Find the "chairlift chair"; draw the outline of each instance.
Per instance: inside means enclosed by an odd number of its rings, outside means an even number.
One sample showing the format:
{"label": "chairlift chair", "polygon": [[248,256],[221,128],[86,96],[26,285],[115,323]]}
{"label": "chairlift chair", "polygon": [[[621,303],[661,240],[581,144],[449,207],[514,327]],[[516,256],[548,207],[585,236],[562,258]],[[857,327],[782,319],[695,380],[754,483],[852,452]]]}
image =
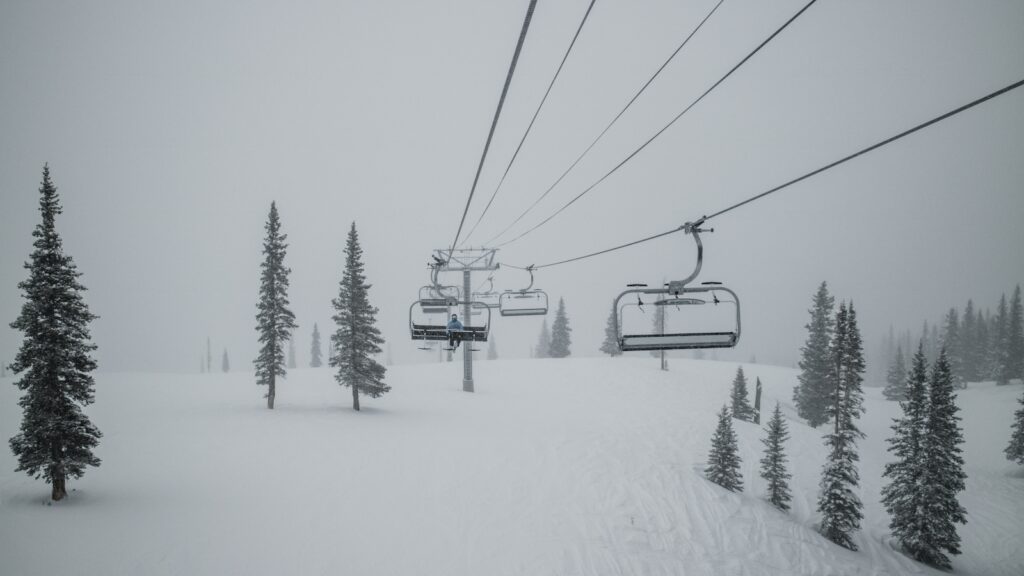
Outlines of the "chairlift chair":
{"label": "chairlift chair", "polygon": [[[685,280],[668,282],[662,288],[650,288],[645,285],[633,284],[616,298],[614,319],[617,339],[621,351],[648,351],[720,348],[732,348],[738,343],[741,331],[740,301],[735,292],[718,282],[706,282],[696,286],[688,286],[699,274],[702,265],[703,249],[698,224],[686,224],[686,232],[692,235],[697,245],[697,263],[692,273]],[[635,331],[632,326],[628,330],[624,327],[625,311],[635,308],[642,310],[645,305],[641,295],[654,296],[649,305],[661,308],[667,314],[671,313],[686,319],[682,327],[665,327],[660,331]],[[694,311],[709,306],[716,312],[719,306],[732,306],[735,310],[735,318],[724,329],[710,330],[703,326],[691,328]],[[713,313],[714,321],[719,323],[721,314]],[[719,293],[729,295],[732,299],[720,299]],[[702,315],[700,320],[706,320],[707,315]],[[632,301],[635,294],[636,302]],[[625,303],[620,304],[626,298]]]}
{"label": "chairlift chair", "polygon": [[[422,302],[418,300],[410,305],[409,316],[410,335],[413,340],[432,341],[448,341],[447,319],[442,323],[431,322],[427,313],[423,309]],[[464,327],[462,331],[464,342],[487,342],[491,320],[490,308],[481,303],[472,301],[468,303],[471,309],[471,317],[463,319]],[[485,320],[482,324],[473,322],[472,318],[476,316],[477,309],[482,317],[485,312]],[[417,322],[416,315],[417,309],[424,317],[421,321]],[[465,303],[464,301],[455,303],[461,308]]]}
{"label": "chairlift chair", "polygon": [[526,269],[530,274],[530,284],[522,290],[508,290],[502,293],[499,298],[499,310],[501,315],[506,317],[546,315],[548,311],[548,295],[540,289],[532,289],[534,279],[532,265]]}
{"label": "chairlift chair", "polygon": [[461,297],[461,289],[457,286],[428,285],[420,288],[419,293],[419,302],[423,312],[426,314],[447,314],[450,307],[457,305]]}
{"label": "chairlift chair", "polygon": [[473,291],[470,298],[474,301],[479,302],[485,305],[489,308],[499,308],[500,304],[500,293],[493,289],[493,277],[488,277],[487,282],[488,286],[487,290],[481,291]]}

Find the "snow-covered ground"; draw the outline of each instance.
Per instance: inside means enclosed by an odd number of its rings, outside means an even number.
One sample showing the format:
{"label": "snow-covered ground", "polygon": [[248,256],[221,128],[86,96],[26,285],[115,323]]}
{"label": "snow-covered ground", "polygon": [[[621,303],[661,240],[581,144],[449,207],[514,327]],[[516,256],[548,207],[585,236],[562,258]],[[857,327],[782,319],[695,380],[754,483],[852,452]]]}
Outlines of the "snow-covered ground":
{"label": "snow-covered ground", "polygon": [[[461,392],[462,363],[392,367],[387,375],[393,391],[379,400],[365,400],[363,413],[351,411],[349,392],[336,386],[328,369],[295,370],[279,388],[276,410],[268,411],[250,374],[170,375],[98,375],[97,402],[88,411],[105,435],[98,452],[104,463],[73,484],[69,500],[48,507],[48,486],[17,472],[9,449],[0,449],[0,574],[6,576],[72,574],[181,574],[524,575],[707,574],[764,575],[935,574],[892,550],[879,497],[889,421],[899,410],[873,390],[867,392],[861,471],[866,519],[854,553],[831,544],[814,532],[814,504],[824,451],[819,432],[792,420],[789,445],[795,497],[792,513],[781,514],[762,500],[764,483],[757,475],[763,432],[753,424],[737,423],[746,492],[733,495],[705,481],[701,474],[718,408],[726,401],[736,363],[672,359],[670,372],[660,372],[653,358],[482,361],[476,365],[476,394]],[[1020,386],[977,385],[959,394],[965,428],[968,489],[962,498],[970,523],[962,528],[964,554],[953,559],[956,574],[1021,576],[1024,569],[1024,472],[1002,458]],[[747,364],[747,377],[763,379],[766,410],[779,400],[790,418],[795,370]],[[9,379],[0,380],[0,440],[13,436],[20,421],[16,390]]]}

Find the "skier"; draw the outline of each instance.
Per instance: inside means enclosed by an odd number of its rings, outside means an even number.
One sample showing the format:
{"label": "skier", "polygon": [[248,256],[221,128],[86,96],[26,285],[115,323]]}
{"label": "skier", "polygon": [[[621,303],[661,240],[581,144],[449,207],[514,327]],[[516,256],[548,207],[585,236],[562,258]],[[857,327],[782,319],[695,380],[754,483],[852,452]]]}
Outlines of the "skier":
{"label": "skier", "polygon": [[458,319],[456,314],[452,314],[451,319],[448,323],[446,328],[448,336],[449,349],[455,350],[462,341],[464,326]]}

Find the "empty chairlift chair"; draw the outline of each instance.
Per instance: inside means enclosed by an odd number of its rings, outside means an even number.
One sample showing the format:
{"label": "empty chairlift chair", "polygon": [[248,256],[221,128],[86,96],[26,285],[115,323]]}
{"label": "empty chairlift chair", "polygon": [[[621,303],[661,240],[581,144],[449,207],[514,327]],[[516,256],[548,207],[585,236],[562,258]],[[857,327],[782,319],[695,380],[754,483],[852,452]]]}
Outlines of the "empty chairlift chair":
{"label": "empty chairlift chair", "polygon": [[[689,285],[697,276],[701,270],[703,249],[699,236],[699,224],[685,227],[686,232],[693,235],[698,247],[697,264],[690,276],[684,280],[669,282],[661,288],[650,288],[645,285],[631,285],[615,299],[615,327],[620,351],[646,351],[727,348],[733,347],[739,342],[741,327],[740,301],[735,292],[717,282],[707,282],[694,286]],[[655,322],[647,312],[660,315],[660,322]]]}
{"label": "empty chairlift chair", "polygon": [[487,290],[481,291],[476,291],[472,292],[472,300],[483,304],[489,308],[494,309],[500,307],[500,293],[493,289],[493,277],[489,277],[486,281],[488,285]]}
{"label": "empty chairlift chair", "polygon": [[455,286],[425,286],[419,289],[419,298],[418,302],[424,314],[447,315],[450,308],[456,306],[461,297],[461,291],[459,287]]}
{"label": "empty chairlift chair", "polygon": [[530,274],[530,284],[522,290],[512,290],[503,292],[499,298],[499,310],[501,315],[506,317],[547,315],[548,309],[548,296],[544,291],[532,288],[534,281],[532,266],[526,269]]}

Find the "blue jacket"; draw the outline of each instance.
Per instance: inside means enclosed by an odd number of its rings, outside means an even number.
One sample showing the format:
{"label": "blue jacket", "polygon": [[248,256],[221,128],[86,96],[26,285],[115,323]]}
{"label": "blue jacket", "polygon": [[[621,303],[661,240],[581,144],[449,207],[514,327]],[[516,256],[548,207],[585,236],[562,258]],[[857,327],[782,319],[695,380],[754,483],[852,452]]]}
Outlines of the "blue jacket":
{"label": "blue jacket", "polygon": [[451,319],[447,325],[447,331],[461,331],[465,328],[462,323],[456,319]]}

